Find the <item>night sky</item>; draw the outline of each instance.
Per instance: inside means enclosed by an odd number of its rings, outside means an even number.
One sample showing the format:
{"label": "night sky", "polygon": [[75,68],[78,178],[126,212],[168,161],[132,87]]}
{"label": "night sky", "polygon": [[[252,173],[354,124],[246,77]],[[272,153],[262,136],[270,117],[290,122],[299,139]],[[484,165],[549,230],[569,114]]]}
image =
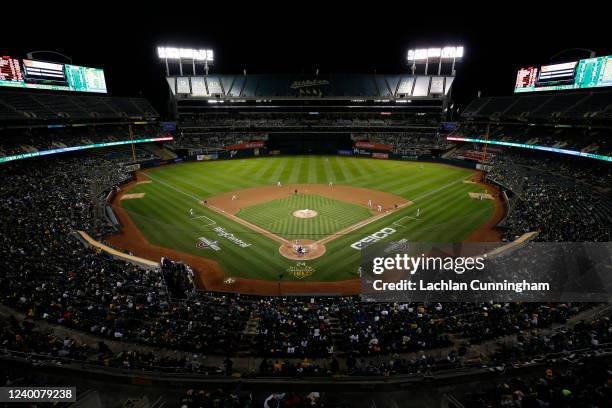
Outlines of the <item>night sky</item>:
{"label": "night sky", "polygon": [[[165,113],[167,90],[164,80],[164,67],[156,57],[156,45],[214,48],[216,61],[210,72],[219,74],[250,73],[308,73],[317,70],[324,73],[409,73],[406,55],[407,48],[452,45],[464,45],[466,49],[465,61],[458,66],[458,75],[453,96],[463,106],[480,91],[485,95],[508,95],[512,93],[516,70],[522,66],[545,64],[560,51],[576,47],[592,49],[599,55],[612,54],[612,38],[604,9],[590,13],[563,10],[560,2],[550,5],[534,2],[531,11],[528,3],[516,3],[516,9],[492,3],[479,9],[478,13],[430,2],[429,9],[408,4],[373,2],[359,8],[349,3],[341,7],[330,1],[323,3],[288,3],[284,6],[245,6],[233,1],[226,1],[214,8],[180,2],[168,3],[157,8],[130,9],[107,2],[81,2],[81,7],[70,7],[69,11],[31,12],[26,28],[22,21],[8,22],[13,31],[6,30],[0,42],[1,53],[19,58],[34,50],[55,50],[70,56],[74,64],[104,68],[110,95],[119,96],[142,96],[148,98],[161,113]],[[561,56],[557,62],[588,57],[584,53],[575,52]]]}

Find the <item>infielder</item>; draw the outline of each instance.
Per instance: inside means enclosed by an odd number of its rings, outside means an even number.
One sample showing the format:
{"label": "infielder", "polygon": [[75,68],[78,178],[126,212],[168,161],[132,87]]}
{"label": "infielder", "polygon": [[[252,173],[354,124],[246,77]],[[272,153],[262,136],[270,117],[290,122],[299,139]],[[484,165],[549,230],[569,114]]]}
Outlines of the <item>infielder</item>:
{"label": "infielder", "polygon": [[372,207],[372,201],[370,198],[368,201],[368,205],[371,209]]}
{"label": "infielder", "polygon": [[232,201],[237,200],[237,196],[236,195],[232,195]]}

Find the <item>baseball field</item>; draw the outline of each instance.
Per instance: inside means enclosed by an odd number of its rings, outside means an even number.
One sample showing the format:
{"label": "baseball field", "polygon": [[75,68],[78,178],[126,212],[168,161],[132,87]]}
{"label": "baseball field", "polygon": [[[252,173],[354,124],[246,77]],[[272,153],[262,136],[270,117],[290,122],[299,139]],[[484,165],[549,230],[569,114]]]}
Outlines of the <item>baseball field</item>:
{"label": "baseball field", "polygon": [[247,287],[281,282],[288,288],[307,283],[322,283],[314,292],[343,290],[357,280],[361,248],[372,242],[385,241],[454,242],[496,240],[493,228],[503,211],[493,188],[476,181],[476,172],[467,169],[434,163],[406,162],[334,156],[289,156],[186,163],[161,167],[140,172],[136,181],[125,187],[114,201],[114,208],[123,227],[122,234],[107,238],[111,244],[150,259],[163,255],[179,259],[195,267],[199,285],[210,289],[243,290]]}

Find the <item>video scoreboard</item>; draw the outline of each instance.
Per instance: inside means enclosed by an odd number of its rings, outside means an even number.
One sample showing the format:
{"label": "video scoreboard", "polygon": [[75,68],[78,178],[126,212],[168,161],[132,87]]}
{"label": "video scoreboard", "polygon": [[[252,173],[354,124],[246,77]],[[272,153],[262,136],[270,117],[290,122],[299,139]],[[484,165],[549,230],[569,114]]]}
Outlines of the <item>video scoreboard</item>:
{"label": "video scoreboard", "polygon": [[515,89],[515,93],[525,92],[563,90],[612,86],[612,56],[603,56],[558,64],[542,66],[538,67],[534,66],[520,69],[517,74]]}
{"label": "video scoreboard", "polygon": [[103,93],[107,93],[104,71],[101,69],[65,64],[25,59],[20,60],[7,56],[1,56],[0,61],[0,86],[9,87],[67,91]]}

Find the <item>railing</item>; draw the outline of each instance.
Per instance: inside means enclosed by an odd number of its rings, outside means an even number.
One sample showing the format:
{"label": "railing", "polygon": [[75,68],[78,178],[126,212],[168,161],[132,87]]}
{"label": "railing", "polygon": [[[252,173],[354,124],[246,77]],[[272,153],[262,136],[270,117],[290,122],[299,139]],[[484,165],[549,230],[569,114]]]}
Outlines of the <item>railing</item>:
{"label": "railing", "polygon": [[[29,353],[2,348],[0,352],[0,360],[21,359],[22,363],[36,364],[37,367],[49,367],[53,368],[66,367],[99,373],[101,369],[109,375],[131,375],[164,378],[180,378],[191,377],[195,379],[204,377],[207,379],[235,381],[231,378],[217,373],[224,372],[216,367],[203,367],[204,369],[196,371],[181,367],[156,366],[148,365],[136,365],[130,368],[122,368],[93,363],[87,360],[77,360],[69,358],[36,353]],[[598,357],[612,360],[612,343],[604,343],[592,347],[545,354],[546,355],[536,355],[527,362],[516,363],[500,362],[492,362],[487,365],[477,362],[465,364],[456,363],[444,364],[444,369],[438,369],[434,366],[430,366],[418,373],[398,374],[391,376],[396,382],[422,380],[426,378],[443,378],[481,374],[484,370],[490,374],[493,367],[508,364],[508,369],[517,369],[533,367],[546,363],[562,362],[572,363],[586,357]],[[352,375],[332,376],[328,375],[314,376],[306,374],[299,376],[250,374],[246,373],[241,380],[259,381],[264,380],[277,381],[292,380],[341,382],[361,382],[366,379],[370,379],[388,382],[390,378],[379,375]]]}

